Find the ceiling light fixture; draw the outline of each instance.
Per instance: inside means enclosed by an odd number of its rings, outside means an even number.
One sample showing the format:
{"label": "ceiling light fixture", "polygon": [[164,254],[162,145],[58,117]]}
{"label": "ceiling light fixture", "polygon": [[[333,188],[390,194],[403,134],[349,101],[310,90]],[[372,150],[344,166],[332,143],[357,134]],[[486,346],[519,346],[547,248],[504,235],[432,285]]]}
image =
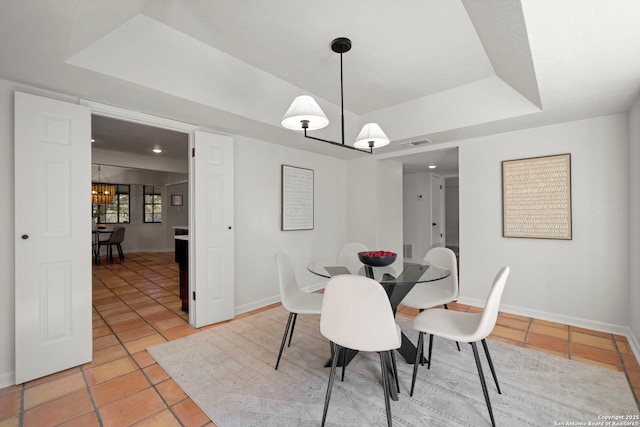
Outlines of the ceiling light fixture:
{"label": "ceiling light fixture", "polygon": [[331,47],[332,51],[340,54],[340,72],[341,106],[342,141],[341,143],[314,137],[307,135],[307,130],[315,130],[323,128],[329,124],[329,120],[315,100],[311,96],[305,95],[296,97],[287,111],[284,116],[281,123],[283,127],[294,130],[303,130],[305,138],[312,139],[355,150],[369,153],[373,153],[373,148],[378,148],[387,145],[390,141],[377,123],[369,123],[364,126],[358,135],[353,147],[349,145],[345,145],[344,130],[344,110],[342,54],[348,52],[351,48],[351,40],[345,37],[335,38],[331,43]]}
{"label": "ceiling light fixture", "polygon": [[101,165],[99,165],[96,173],[92,179],[91,200],[93,205],[109,205],[113,203],[113,199],[116,193],[116,186],[108,183],[106,177],[103,176],[101,170]]}
{"label": "ceiling light fixture", "polygon": [[430,169],[435,169],[436,167],[437,166],[433,164],[429,164],[428,167]]}
{"label": "ceiling light fixture", "polygon": [[163,150],[160,148],[156,146],[157,147],[154,147],[152,151],[157,154],[162,153]]}

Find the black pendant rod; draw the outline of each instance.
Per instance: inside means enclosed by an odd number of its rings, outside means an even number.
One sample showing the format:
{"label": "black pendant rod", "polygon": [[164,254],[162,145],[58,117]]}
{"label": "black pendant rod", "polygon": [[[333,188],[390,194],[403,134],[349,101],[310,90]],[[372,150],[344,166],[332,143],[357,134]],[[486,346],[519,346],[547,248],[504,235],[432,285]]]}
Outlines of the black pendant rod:
{"label": "black pendant rod", "polygon": [[343,54],[344,53],[340,52],[340,78],[341,100],[341,116],[342,138],[342,145],[345,145],[345,136],[344,113],[344,104],[343,81]]}
{"label": "black pendant rod", "polygon": [[307,127],[303,127],[304,133],[304,137],[306,138],[324,142],[339,146],[357,151],[372,154],[373,152],[371,147],[369,151],[365,150],[352,146],[341,143],[336,142],[311,136],[307,135]]}
{"label": "black pendant rod", "polygon": [[308,121],[303,119],[301,122],[305,138],[316,140],[347,148],[354,150],[371,154],[373,153],[373,145],[370,141],[370,146],[369,150],[362,149],[349,145],[345,144],[344,105],[343,76],[343,61],[342,54],[349,51],[351,48],[351,41],[345,37],[340,37],[332,40],[331,47],[332,51],[340,54],[340,82],[341,104],[341,131],[342,143],[340,143],[307,135]]}

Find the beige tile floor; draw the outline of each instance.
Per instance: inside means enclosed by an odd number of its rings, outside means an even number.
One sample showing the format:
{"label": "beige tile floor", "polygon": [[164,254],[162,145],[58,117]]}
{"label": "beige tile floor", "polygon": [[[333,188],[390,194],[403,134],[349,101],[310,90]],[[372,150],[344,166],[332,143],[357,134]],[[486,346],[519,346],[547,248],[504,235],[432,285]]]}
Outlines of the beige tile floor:
{"label": "beige tile floor", "polygon": [[[171,253],[128,254],[122,264],[117,259],[110,265],[93,266],[93,333],[94,347],[93,362],[20,385],[0,389],[0,427],[29,426],[215,426],[208,418],[149,355],[145,349],[149,346],[183,337],[200,331],[189,326],[187,314],[181,311],[178,293],[178,270]],[[505,313],[501,313],[491,339],[600,366],[625,373],[638,401],[640,397],[640,366],[634,357],[625,337]],[[475,311],[479,308],[452,303],[449,308],[464,311]],[[409,316],[416,315],[413,310],[400,307],[399,314]],[[273,307],[269,306],[237,317],[243,317]]]}

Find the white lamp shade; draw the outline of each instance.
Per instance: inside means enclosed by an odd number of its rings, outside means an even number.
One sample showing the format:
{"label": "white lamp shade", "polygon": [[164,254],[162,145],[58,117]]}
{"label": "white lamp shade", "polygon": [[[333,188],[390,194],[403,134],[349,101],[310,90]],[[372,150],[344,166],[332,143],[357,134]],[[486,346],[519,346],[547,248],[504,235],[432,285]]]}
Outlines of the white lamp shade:
{"label": "white lamp shade", "polygon": [[308,120],[308,130],[314,130],[326,127],[330,122],[315,100],[311,96],[305,95],[300,96],[296,97],[287,111],[284,116],[281,123],[283,127],[295,130],[303,130],[301,120]]}
{"label": "white lamp shade", "polygon": [[382,147],[389,144],[390,140],[377,123],[367,123],[362,129],[358,135],[354,144],[355,147],[361,149],[370,149],[370,142],[373,142],[373,148],[377,148]]}

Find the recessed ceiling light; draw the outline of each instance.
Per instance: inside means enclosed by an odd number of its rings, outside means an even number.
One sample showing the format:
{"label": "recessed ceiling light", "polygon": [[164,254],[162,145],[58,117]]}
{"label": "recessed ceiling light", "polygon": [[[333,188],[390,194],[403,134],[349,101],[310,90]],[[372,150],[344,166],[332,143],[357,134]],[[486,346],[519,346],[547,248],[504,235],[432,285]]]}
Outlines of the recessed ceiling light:
{"label": "recessed ceiling light", "polygon": [[94,138],[91,138],[91,141],[92,143],[96,141],[95,140]]}
{"label": "recessed ceiling light", "polygon": [[161,153],[162,151],[162,149],[158,147],[154,147],[152,151],[157,154]]}
{"label": "recessed ceiling light", "polygon": [[436,167],[436,165],[432,164],[428,165],[428,168],[431,169],[435,169]]}

